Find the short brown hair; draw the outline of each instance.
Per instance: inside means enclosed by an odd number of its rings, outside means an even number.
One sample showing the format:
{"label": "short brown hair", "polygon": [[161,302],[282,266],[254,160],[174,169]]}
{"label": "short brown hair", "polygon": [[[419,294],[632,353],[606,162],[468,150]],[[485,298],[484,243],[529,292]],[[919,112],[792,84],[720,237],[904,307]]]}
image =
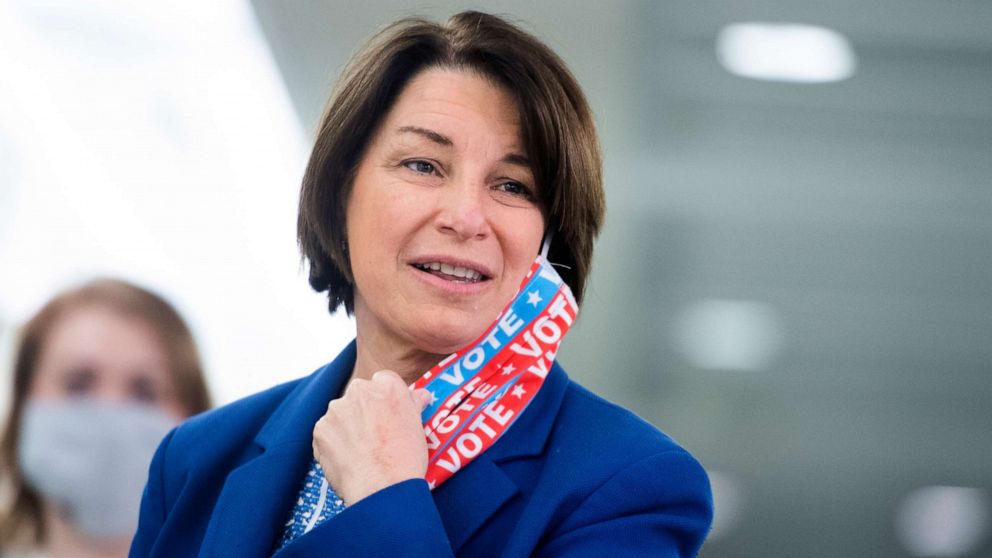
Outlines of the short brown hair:
{"label": "short brown hair", "polygon": [[506,88],[518,106],[524,146],[532,165],[548,226],[554,235],[548,259],[561,265],[560,273],[580,302],[592,259],[593,242],[602,224],[605,207],[599,145],[592,114],[580,87],[562,60],[538,39],[497,16],[468,10],[440,23],[414,18],[399,20],[376,35],[354,56],[338,81],[322,117],[301,188],[297,232],[302,257],[309,261],[309,283],[317,292],[328,291],[329,309],[333,314],[342,303],[350,314],[353,308],[354,284],[346,247],[345,211],[356,170],[371,138],[406,84],[417,74],[429,68],[461,68],[474,70]]}
{"label": "short brown hair", "polygon": [[24,407],[45,342],[54,327],[69,312],[83,306],[98,305],[125,316],[140,319],[148,323],[158,337],[166,356],[179,401],[189,416],[207,410],[211,403],[193,336],[178,312],[166,301],[154,293],[125,281],[107,278],[94,280],[59,294],[51,300],[22,328],[15,353],[12,400],[0,445],[0,478],[5,486],[0,486],[7,494],[9,503],[0,515],[0,547],[5,548],[12,543],[41,543],[46,535],[40,498],[37,493],[25,484],[17,459],[19,433]]}

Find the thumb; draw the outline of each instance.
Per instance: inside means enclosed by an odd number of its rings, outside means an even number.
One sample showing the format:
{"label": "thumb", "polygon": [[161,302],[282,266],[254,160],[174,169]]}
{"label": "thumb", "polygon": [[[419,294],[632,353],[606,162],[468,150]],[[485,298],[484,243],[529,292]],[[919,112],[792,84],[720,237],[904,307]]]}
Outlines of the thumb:
{"label": "thumb", "polygon": [[427,390],[422,388],[421,389],[417,389],[412,392],[415,401],[418,405],[419,411],[423,411],[431,402],[434,396]]}

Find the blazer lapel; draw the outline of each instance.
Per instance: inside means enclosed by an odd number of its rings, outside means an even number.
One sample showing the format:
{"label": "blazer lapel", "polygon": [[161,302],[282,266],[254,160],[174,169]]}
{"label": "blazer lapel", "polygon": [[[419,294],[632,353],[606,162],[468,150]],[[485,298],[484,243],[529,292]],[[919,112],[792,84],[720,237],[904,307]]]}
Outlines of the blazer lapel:
{"label": "blazer lapel", "polygon": [[274,545],[289,512],[292,501],[296,496],[308,462],[307,445],[287,444],[264,452],[229,474],[215,508],[202,545],[200,557],[235,556],[249,558],[270,557]]}
{"label": "blazer lapel", "polygon": [[456,553],[479,528],[509,500],[520,491],[513,480],[504,473],[500,465],[518,459],[539,455],[543,452],[566,390],[568,379],[563,370],[555,363],[541,389],[520,417],[496,443],[432,492],[453,549]]}
{"label": "blazer lapel", "polygon": [[461,547],[476,530],[508,500],[518,492],[518,487],[484,452],[433,491],[433,496],[449,539],[455,552]]}
{"label": "blazer lapel", "polygon": [[302,381],[273,413],[255,438],[255,448],[246,460],[229,474],[216,504],[201,547],[201,556],[234,556],[249,558],[270,556],[274,545],[281,532],[312,456],[312,427],[326,410],[327,403],[340,394],[352,371],[355,357],[355,345],[353,341],[334,361]]}

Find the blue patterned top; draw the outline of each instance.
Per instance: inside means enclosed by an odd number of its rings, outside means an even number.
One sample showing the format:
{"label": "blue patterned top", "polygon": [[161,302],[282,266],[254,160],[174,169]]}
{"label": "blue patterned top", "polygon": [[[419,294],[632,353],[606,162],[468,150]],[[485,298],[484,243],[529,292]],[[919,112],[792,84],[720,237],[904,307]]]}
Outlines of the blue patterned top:
{"label": "blue patterned top", "polygon": [[303,482],[296,502],[285,525],[283,534],[274,551],[278,551],[298,537],[308,532],[321,523],[333,517],[345,509],[345,505],[330,486],[319,463],[314,459],[311,463]]}

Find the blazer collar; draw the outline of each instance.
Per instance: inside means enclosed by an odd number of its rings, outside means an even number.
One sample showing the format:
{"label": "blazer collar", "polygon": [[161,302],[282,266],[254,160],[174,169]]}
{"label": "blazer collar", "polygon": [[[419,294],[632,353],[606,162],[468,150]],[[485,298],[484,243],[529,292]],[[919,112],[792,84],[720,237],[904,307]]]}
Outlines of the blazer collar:
{"label": "blazer collar", "polygon": [[328,402],[339,395],[351,374],[355,357],[355,343],[351,342],[335,360],[301,381],[275,410],[255,438],[256,447],[252,448],[246,461],[229,473],[214,509],[201,548],[200,556],[237,556],[247,558],[266,558],[270,556],[275,542],[282,533],[283,526],[312,457],[312,430],[315,423],[325,413]]}
{"label": "blazer collar", "polygon": [[503,470],[501,465],[515,459],[537,456],[543,453],[568,385],[568,377],[556,362],[538,393],[525,410],[499,440],[434,491],[433,496],[455,553],[495,512],[519,492],[519,487]]}
{"label": "blazer collar", "polygon": [[[299,383],[274,412],[255,438],[257,454],[229,474],[215,508],[203,542],[201,556],[226,555],[236,550],[236,556],[252,557],[268,557],[278,536],[312,455],[311,442],[313,424],[326,412],[327,403],[341,393],[352,372],[355,359],[355,342],[352,342],[330,363]],[[456,551],[507,501],[519,491],[517,485],[499,468],[502,462],[542,454],[569,381],[556,362],[539,392],[513,426],[491,447],[433,492],[434,498],[450,541]]]}
{"label": "blazer collar", "polygon": [[[356,342],[352,341],[342,351],[335,360],[315,372],[299,384],[276,410],[254,439],[262,448],[273,447],[286,443],[311,443],[312,427],[325,412],[329,402],[341,394],[352,373],[356,356]],[[539,393],[512,427],[484,454],[495,462],[536,455],[541,453],[569,382],[567,375],[555,360]]]}
{"label": "blazer collar", "polygon": [[328,403],[341,395],[352,373],[356,356],[356,343],[353,339],[333,361],[302,380],[277,408],[256,436],[255,441],[261,448],[269,448],[288,443],[311,443],[313,426],[326,412]]}

